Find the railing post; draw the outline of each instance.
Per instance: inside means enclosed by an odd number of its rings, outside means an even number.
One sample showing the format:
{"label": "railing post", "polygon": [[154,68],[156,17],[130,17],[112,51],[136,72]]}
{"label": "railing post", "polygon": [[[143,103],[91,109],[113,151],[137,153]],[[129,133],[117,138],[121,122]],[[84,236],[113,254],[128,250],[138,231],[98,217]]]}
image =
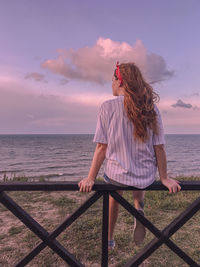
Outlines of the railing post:
{"label": "railing post", "polygon": [[102,251],[101,266],[103,267],[107,267],[108,265],[108,229],[109,211],[109,192],[104,191],[103,196],[103,214],[102,231]]}

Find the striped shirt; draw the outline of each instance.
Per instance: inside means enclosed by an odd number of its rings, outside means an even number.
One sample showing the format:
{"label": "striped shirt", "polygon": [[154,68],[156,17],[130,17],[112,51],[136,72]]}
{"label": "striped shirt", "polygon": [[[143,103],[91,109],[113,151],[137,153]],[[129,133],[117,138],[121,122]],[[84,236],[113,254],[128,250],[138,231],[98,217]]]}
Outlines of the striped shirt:
{"label": "striped shirt", "polygon": [[104,172],[110,179],[123,184],[133,186],[141,189],[145,188],[154,182],[157,168],[156,158],[153,145],[165,144],[164,130],[160,113],[156,105],[153,106],[157,114],[157,118],[159,130],[159,134],[155,135],[151,129],[148,129],[149,139],[145,142],[136,142],[133,136],[134,127],[133,123],[129,120],[124,108],[124,95],[114,97],[116,98],[109,100],[102,103],[99,110],[95,134],[92,142],[108,144],[106,152]]}

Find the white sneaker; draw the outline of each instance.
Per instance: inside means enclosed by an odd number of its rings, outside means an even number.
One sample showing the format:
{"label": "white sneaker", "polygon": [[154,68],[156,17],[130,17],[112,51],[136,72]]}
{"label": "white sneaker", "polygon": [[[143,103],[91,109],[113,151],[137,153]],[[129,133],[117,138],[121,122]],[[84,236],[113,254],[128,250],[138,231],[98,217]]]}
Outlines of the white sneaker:
{"label": "white sneaker", "polygon": [[113,240],[108,240],[108,250],[113,250],[115,246],[115,241]]}
{"label": "white sneaker", "polygon": [[[145,237],[146,233],[146,229],[142,223],[138,220],[134,218],[134,231],[133,235],[134,241],[136,245],[140,245],[143,241]],[[139,213],[144,216],[144,211],[142,210],[138,210]]]}

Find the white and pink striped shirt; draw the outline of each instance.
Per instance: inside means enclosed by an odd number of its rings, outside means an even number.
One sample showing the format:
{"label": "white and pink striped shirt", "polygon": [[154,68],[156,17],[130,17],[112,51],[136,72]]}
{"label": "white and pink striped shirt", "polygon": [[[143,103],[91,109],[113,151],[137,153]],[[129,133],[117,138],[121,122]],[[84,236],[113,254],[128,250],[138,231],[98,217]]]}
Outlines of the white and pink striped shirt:
{"label": "white and pink striped shirt", "polygon": [[156,105],[154,106],[157,116],[159,130],[159,134],[155,135],[152,130],[148,130],[149,134],[149,138],[147,142],[138,142],[134,140],[133,136],[134,124],[129,120],[124,108],[124,96],[122,95],[106,101],[100,106],[95,134],[92,142],[108,144],[106,152],[106,155],[104,171],[107,176],[111,179],[122,184],[133,186],[141,189],[145,188],[154,182],[157,168],[156,158],[153,146],[160,144],[165,144],[164,132],[160,113]]}

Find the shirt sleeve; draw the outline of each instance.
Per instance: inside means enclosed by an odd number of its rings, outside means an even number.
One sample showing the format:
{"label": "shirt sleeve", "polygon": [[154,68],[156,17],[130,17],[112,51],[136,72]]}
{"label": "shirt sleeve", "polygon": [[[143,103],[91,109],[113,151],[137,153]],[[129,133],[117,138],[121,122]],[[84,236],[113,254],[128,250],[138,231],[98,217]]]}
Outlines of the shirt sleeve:
{"label": "shirt sleeve", "polygon": [[155,104],[155,110],[157,114],[157,121],[158,129],[158,133],[157,135],[153,133],[153,145],[165,144],[166,143],[165,140],[164,130],[161,116],[160,112]]}
{"label": "shirt sleeve", "polygon": [[103,104],[102,104],[99,110],[98,115],[97,121],[95,134],[93,140],[93,142],[100,143],[108,144],[107,138],[107,134],[106,119],[107,118],[105,108]]}

